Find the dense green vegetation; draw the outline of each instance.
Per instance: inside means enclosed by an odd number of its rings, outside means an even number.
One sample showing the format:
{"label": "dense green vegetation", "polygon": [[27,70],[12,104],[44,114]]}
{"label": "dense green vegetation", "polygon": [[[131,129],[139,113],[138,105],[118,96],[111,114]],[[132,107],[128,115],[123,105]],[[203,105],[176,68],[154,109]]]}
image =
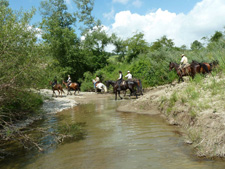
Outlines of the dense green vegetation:
{"label": "dense green vegetation", "polygon": [[[106,80],[117,80],[119,69],[124,73],[129,70],[135,78],[141,79],[145,87],[151,86],[155,86],[172,82],[177,78],[175,72],[169,72],[169,61],[179,62],[181,53],[185,53],[189,60],[193,60],[210,62],[214,60],[218,60],[220,64],[219,69],[225,71],[225,38],[223,32],[216,31],[212,37],[204,38],[206,43],[204,45],[196,39],[191,45],[191,49],[187,49],[185,45],[178,47],[175,46],[173,41],[165,36],[150,44],[145,41],[143,33],[137,32],[134,36],[124,40],[114,34],[108,35],[101,25],[100,21],[96,21],[91,14],[94,4],[94,0],[74,0],[77,6],[77,10],[72,14],[68,12],[67,7],[64,0],[50,0],[42,1],[40,11],[42,15],[42,19],[38,25],[31,25],[30,22],[37,9],[32,9],[29,11],[14,11],[10,8],[7,0],[0,0],[0,103],[0,122],[2,129],[27,115],[35,113],[38,108],[42,103],[42,98],[37,94],[33,93],[31,89],[34,89],[50,87],[49,82],[56,76],[61,83],[70,73],[73,82],[80,82],[82,91],[89,91],[93,90],[93,85],[91,79],[98,75],[103,83]],[[115,49],[110,53],[106,51],[106,45],[115,45]],[[83,38],[78,34],[78,26]],[[8,138],[4,132],[1,137]]]}

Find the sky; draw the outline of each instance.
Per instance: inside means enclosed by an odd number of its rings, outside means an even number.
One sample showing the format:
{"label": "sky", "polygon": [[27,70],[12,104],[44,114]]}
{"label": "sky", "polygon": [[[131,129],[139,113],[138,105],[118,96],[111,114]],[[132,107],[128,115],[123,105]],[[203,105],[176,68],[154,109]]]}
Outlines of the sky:
{"label": "sky", "polygon": [[[150,44],[165,35],[167,38],[172,39],[176,46],[179,47],[185,44],[188,48],[192,42],[196,40],[201,41],[202,37],[210,37],[217,31],[224,31],[225,23],[225,0],[95,0],[95,3],[93,11],[93,15],[96,19],[100,19],[104,28],[108,34],[115,33],[119,37],[125,39],[132,37],[135,34],[140,32],[144,33],[145,40]],[[10,6],[13,9],[17,9],[30,10],[32,6],[38,9],[39,8],[41,0],[9,0]],[[75,12],[75,5],[72,0],[64,0],[68,6],[69,13]],[[38,10],[32,20],[32,24],[41,21],[41,16]]]}

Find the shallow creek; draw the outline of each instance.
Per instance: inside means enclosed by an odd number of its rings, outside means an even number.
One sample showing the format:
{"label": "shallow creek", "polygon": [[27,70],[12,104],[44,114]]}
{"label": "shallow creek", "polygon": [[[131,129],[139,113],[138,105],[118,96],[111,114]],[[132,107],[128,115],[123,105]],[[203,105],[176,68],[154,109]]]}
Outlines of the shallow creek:
{"label": "shallow creek", "polygon": [[4,164],[1,164],[0,168],[18,168],[35,169],[39,168],[44,169],[130,169],[147,169],[151,168],[158,169],[204,169],[220,169],[224,168],[225,164],[223,161],[206,160],[195,157],[192,149],[187,145],[183,143],[182,137],[178,134],[179,128],[173,126],[167,125],[165,121],[159,116],[142,115],[140,114],[119,112],[115,111],[118,103],[123,101],[114,101],[113,98],[101,98],[103,99],[96,100],[89,104],[79,105],[71,109],[63,111],[55,115],[53,115],[42,123],[41,126],[52,126],[67,122],[85,122],[86,124],[87,135],[85,139],[77,142],[60,145],[42,153],[22,153],[12,159],[8,159]]}

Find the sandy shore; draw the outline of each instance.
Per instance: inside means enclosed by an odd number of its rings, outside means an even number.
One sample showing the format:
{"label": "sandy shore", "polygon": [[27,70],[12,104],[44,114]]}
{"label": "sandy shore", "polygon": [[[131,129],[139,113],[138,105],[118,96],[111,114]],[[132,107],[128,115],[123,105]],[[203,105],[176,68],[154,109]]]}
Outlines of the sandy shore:
{"label": "sandy shore", "polygon": [[81,92],[71,95],[63,94],[62,96],[52,97],[52,90],[46,89],[42,89],[39,91],[41,95],[46,96],[44,97],[48,99],[45,99],[44,102],[42,109],[48,114],[53,114],[63,111],[61,110],[69,109],[80,104],[85,104],[91,102],[92,100],[109,97],[112,95],[108,94],[97,94],[94,92]]}

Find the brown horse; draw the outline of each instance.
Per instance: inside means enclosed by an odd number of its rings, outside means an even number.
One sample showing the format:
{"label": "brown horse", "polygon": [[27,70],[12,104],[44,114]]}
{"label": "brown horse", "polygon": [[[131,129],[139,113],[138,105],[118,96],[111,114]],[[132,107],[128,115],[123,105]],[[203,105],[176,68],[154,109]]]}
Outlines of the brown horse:
{"label": "brown horse", "polygon": [[55,90],[57,90],[59,94],[60,97],[60,92],[62,97],[62,93],[66,93],[63,91],[62,85],[61,84],[57,84],[53,85],[53,82],[50,81],[49,83],[52,87],[52,91],[53,91],[52,97],[53,97],[55,93],[56,98],[57,96],[55,92]]}
{"label": "brown horse", "polygon": [[210,73],[212,69],[210,64],[205,62],[201,63],[200,63],[196,61],[195,62],[193,59],[191,64],[194,69],[195,69],[197,73],[202,73],[203,74]]}
{"label": "brown horse", "polygon": [[67,96],[69,93],[72,95],[71,90],[72,90],[76,91],[74,93],[75,96],[77,90],[79,94],[80,88],[78,83],[71,83],[68,88],[68,83],[67,83],[63,81],[64,86],[65,85],[68,90]]}
{"label": "brown horse", "polygon": [[172,69],[176,69],[175,70],[179,78],[178,80],[178,84],[179,83],[181,79],[183,83],[184,82],[183,77],[184,76],[191,76],[192,78],[193,79],[195,75],[196,74],[195,69],[193,69],[192,65],[187,66],[189,67],[183,68],[181,71],[179,68],[179,64],[178,64],[174,62],[170,62],[169,67],[170,72]]}

